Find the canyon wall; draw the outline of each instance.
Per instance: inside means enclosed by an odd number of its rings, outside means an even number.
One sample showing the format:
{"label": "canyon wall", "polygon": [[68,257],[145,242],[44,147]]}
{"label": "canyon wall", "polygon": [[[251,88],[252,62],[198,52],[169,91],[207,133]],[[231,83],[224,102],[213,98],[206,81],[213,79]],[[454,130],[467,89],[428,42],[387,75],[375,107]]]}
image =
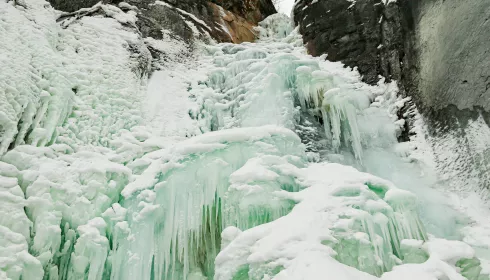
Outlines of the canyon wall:
{"label": "canyon wall", "polygon": [[402,95],[413,97],[402,113],[407,119],[406,131],[401,140],[406,142],[414,132],[414,107],[420,112],[427,126],[425,137],[433,150],[437,167],[442,181],[453,188],[474,189],[486,192],[490,186],[490,51],[490,2],[485,0],[464,1],[458,0],[400,0],[396,1],[366,0],[351,1],[343,0],[299,0],[294,8],[294,19],[304,37],[304,41],[312,55],[328,54],[327,59],[334,61],[341,61],[348,66],[357,67],[366,82],[375,83],[382,77],[397,80]]}

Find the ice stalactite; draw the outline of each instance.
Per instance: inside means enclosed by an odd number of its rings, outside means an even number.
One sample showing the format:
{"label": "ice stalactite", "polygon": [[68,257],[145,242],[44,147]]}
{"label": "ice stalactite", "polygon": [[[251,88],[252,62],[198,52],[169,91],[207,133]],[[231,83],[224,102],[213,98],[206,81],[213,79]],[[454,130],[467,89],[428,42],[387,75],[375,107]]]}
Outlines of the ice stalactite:
{"label": "ice stalactite", "polygon": [[[349,225],[355,230],[363,233],[354,234],[342,226],[349,222],[343,221],[340,227],[333,226],[333,236],[338,242],[334,244],[330,243],[336,252],[335,258],[341,262],[376,276],[380,276],[385,272],[389,271],[403,260],[401,246],[402,240],[411,239],[426,241],[428,237],[424,227],[418,217],[416,199],[413,195],[405,191],[389,189],[385,186],[366,183],[368,189],[382,199],[359,204],[355,203],[354,208],[360,208],[360,212],[354,211],[352,217],[355,221]],[[334,196],[346,194],[342,188],[338,193],[334,191]],[[347,190],[349,195],[356,191]]]}
{"label": "ice stalactite", "polygon": [[[123,152],[124,148],[111,141],[119,137],[124,128],[130,129],[141,121],[139,108],[134,107],[138,99],[145,73],[133,71],[137,65],[144,64],[145,48],[137,34],[122,26],[117,20],[132,19],[117,7],[107,7],[111,13],[107,18],[81,18],[63,28],[56,21],[58,14],[44,1],[34,1],[26,0],[20,5],[10,2],[0,2],[0,35],[3,39],[0,43],[0,65],[0,148],[1,164],[17,172],[8,172],[9,181],[5,186],[9,199],[16,195],[18,204],[22,209],[9,207],[9,215],[3,215],[0,226],[11,227],[7,221],[16,221],[17,226],[0,237],[0,243],[8,247],[15,245],[17,251],[11,254],[6,262],[1,261],[0,268],[10,279],[84,279],[83,267],[73,270],[72,255],[84,257],[93,253],[80,252],[84,239],[95,235],[86,230],[86,224],[99,216],[113,203],[118,201],[121,189],[127,184],[131,170],[123,166],[125,154],[119,155],[107,148],[113,144]],[[10,242],[3,244],[2,236],[11,236]],[[137,59],[130,50],[138,50],[141,54]],[[101,238],[106,238],[105,230],[100,229]],[[16,180],[19,187],[9,186]]]}
{"label": "ice stalactite", "polygon": [[[30,241],[30,232],[32,224],[24,212],[24,208],[27,204],[22,190],[19,185],[17,177],[19,173],[18,169],[11,165],[6,163],[0,162],[0,257],[0,279],[7,279],[7,277],[13,280],[22,279],[42,279],[43,269],[40,261],[28,253],[28,245]],[[5,278],[2,278],[2,272],[5,273]]]}
{"label": "ice stalactite", "polygon": [[[192,279],[193,275],[201,275],[209,280],[214,274],[214,259],[220,249],[222,228],[229,226],[234,226],[245,229],[272,221],[288,213],[293,206],[292,202],[269,196],[274,191],[287,190],[291,191],[298,190],[297,184],[283,171],[284,167],[290,165],[289,161],[300,165],[304,156],[299,140],[295,134],[283,128],[271,126],[265,127],[224,130],[195,137],[178,145],[170,151],[161,151],[146,155],[150,157],[158,157],[138,179],[127,186],[123,192],[126,199],[121,203],[128,211],[129,240],[125,234],[113,241],[118,244],[111,253],[111,258],[121,265],[112,267],[114,279]],[[262,172],[246,167],[256,162],[260,162],[276,171],[271,171],[264,168]]]}
{"label": "ice stalactite", "polygon": [[[301,260],[302,265],[311,265],[323,262],[328,263],[328,258],[334,258],[342,263],[377,276],[391,269],[402,262],[400,247],[402,240],[409,239],[427,240],[427,236],[416,212],[415,197],[408,192],[397,189],[389,182],[359,172],[352,168],[334,164],[316,164],[291,170],[306,189],[296,193],[283,192],[275,194],[280,197],[286,197],[298,203],[288,215],[278,220],[251,229],[238,234],[228,246],[222,249],[216,260],[217,270],[216,279],[262,279],[266,277],[281,279],[301,279],[295,273],[295,263]],[[317,259],[307,260],[307,252],[318,252]],[[345,182],[335,174],[349,175],[349,182]]]}
{"label": "ice stalactite", "polygon": [[77,230],[80,236],[77,240],[70,258],[70,269],[68,270],[66,279],[70,280],[81,279],[94,280],[103,279],[104,275],[106,280],[108,275],[103,274],[108,272],[106,265],[107,256],[110,248],[109,241],[106,237],[106,222],[101,218],[94,218],[85,225],[79,226]]}
{"label": "ice stalactite", "polygon": [[338,152],[341,147],[350,147],[355,156],[358,160],[362,160],[362,142],[361,129],[358,124],[358,113],[369,107],[371,94],[366,89],[356,88],[356,85],[343,80],[326,71],[314,70],[310,67],[306,66],[301,66],[296,69],[296,93],[301,106],[304,110],[309,109],[315,110],[319,117],[323,118],[325,134],[331,141],[332,147],[334,151]]}
{"label": "ice stalactite", "polygon": [[54,11],[45,9],[42,2],[27,1],[25,11],[17,9],[11,4],[4,2],[0,3],[0,37],[3,38],[0,44],[0,49],[9,50],[8,55],[0,56],[0,64],[10,71],[0,71],[0,154],[4,154],[9,148],[26,143],[38,146],[44,146],[53,142],[59,134],[57,130],[66,120],[71,112],[74,95],[64,71],[63,59],[59,56],[56,49],[57,41],[57,35],[55,30],[59,28],[54,20],[48,20],[54,16]]}
{"label": "ice stalactite", "polygon": [[[105,156],[96,153],[86,152],[67,154],[62,145],[49,147],[41,148],[29,146],[20,146],[5,155],[2,160],[11,164],[20,170],[21,187],[25,190],[26,198],[26,212],[33,225],[33,238],[30,247],[30,251],[45,267],[47,275],[61,275],[61,279],[70,279],[73,257],[69,260],[73,252],[78,250],[83,239],[76,241],[79,235],[83,237],[84,225],[94,217],[98,216],[119,199],[120,190],[128,183],[128,177],[131,172],[128,168],[108,160]],[[105,228],[101,233],[101,238],[105,238]]]}

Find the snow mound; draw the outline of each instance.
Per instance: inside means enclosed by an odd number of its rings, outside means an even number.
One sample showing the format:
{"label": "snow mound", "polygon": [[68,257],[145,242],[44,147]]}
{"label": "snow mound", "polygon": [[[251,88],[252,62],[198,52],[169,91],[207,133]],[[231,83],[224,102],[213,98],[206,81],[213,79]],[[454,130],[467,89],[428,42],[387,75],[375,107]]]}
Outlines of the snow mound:
{"label": "snow mound", "polygon": [[416,213],[416,199],[413,194],[396,188],[391,183],[368,174],[359,172],[353,168],[331,163],[316,163],[303,168],[298,168],[293,172],[304,189],[295,193],[280,191],[273,194],[278,197],[287,198],[297,203],[289,214],[279,219],[242,232],[230,228],[223,231],[223,238],[228,241],[216,259],[216,280],[240,279],[315,279],[320,275],[331,275],[338,279],[379,279],[417,279],[488,279],[488,275],[480,274],[482,269],[473,249],[468,245],[460,241],[451,241],[428,237]]}
{"label": "snow mound", "polygon": [[352,277],[356,275],[366,277],[362,272],[342,266],[338,261],[377,276],[392,269],[395,265],[402,263],[402,252],[401,243],[403,239],[427,240],[426,233],[416,213],[415,197],[411,193],[395,188],[391,183],[348,167],[331,163],[319,163],[296,169],[292,171],[305,189],[295,193],[282,191],[275,194],[279,197],[285,197],[298,203],[289,214],[277,220],[240,233],[216,258],[216,272],[215,279],[262,279],[267,276],[276,279],[312,279],[313,275],[321,275],[334,267]]}

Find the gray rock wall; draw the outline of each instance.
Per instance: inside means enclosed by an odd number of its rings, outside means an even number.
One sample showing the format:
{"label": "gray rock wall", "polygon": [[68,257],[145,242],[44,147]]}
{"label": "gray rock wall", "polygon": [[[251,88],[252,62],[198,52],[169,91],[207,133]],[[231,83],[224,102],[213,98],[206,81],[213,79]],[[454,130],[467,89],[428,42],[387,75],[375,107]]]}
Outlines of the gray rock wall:
{"label": "gray rock wall", "polygon": [[381,43],[380,25],[379,21],[383,11],[382,6],[378,5],[381,0],[368,0],[360,1],[355,5],[348,1],[343,0],[339,1],[319,1],[307,0],[305,1],[300,1],[296,6],[294,13],[294,19],[300,26],[300,31],[303,35],[308,51],[313,55],[328,54],[328,59],[334,61],[342,61],[347,65],[352,67],[357,66],[367,82],[375,82],[380,71],[377,55],[378,51],[378,47]]}
{"label": "gray rock wall", "polygon": [[428,106],[439,109],[444,108],[449,105],[454,105],[459,109],[469,109],[478,106],[490,111],[490,0],[473,0],[469,1],[455,0],[420,0],[420,14],[418,14],[417,35],[420,63],[420,73],[419,86],[422,102]]}
{"label": "gray rock wall", "polygon": [[461,190],[475,190],[481,192],[487,198],[490,187],[490,26],[490,1],[484,0],[463,1],[459,0],[401,0],[396,4],[402,12],[400,20],[414,23],[408,37],[409,47],[403,48],[412,55],[411,59],[406,59],[408,67],[403,67],[400,79],[407,95],[413,96],[415,102],[423,114],[428,127],[427,139],[433,149],[438,171],[444,184],[450,188]]}
{"label": "gray rock wall", "polygon": [[[453,188],[486,190],[490,188],[490,6],[489,0],[399,0],[385,5],[382,0],[357,0],[355,4],[346,0],[299,0],[294,11],[294,17],[310,53],[314,55],[328,54],[327,59],[342,62],[351,67],[357,66],[365,81],[372,84],[378,81],[378,75],[398,80],[401,94],[413,97],[414,103],[423,116],[428,128],[426,137],[433,149],[439,173],[446,184]],[[409,126],[402,140],[409,140]],[[407,124],[414,123],[409,117]]]}

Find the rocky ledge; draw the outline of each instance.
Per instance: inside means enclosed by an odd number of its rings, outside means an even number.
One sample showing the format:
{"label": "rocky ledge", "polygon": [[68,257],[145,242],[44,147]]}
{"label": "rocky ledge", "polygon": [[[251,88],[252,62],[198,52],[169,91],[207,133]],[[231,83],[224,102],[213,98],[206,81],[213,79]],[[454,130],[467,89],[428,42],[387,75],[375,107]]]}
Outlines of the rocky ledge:
{"label": "rocky ledge", "polygon": [[[254,40],[256,35],[254,29],[257,24],[268,16],[277,12],[270,0],[225,1],[219,0],[208,1],[204,0],[165,0],[161,1],[149,0],[130,0],[126,1],[114,0],[104,0],[101,4],[109,4],[117,6],[122,9],[133,9],[137,14],[137,26],[144,37],[159,39],[163,38],[162,30],[170,30],[172,34],[191,44],[196,32],[205,40],[211,38],[219,42],[228,42],[239,43]],[[65,12],[68,15],[78,15],[87,9],[95,6],[100,0],[76,0],[72,1],[58,0],[48,0],[55,9]]]}

